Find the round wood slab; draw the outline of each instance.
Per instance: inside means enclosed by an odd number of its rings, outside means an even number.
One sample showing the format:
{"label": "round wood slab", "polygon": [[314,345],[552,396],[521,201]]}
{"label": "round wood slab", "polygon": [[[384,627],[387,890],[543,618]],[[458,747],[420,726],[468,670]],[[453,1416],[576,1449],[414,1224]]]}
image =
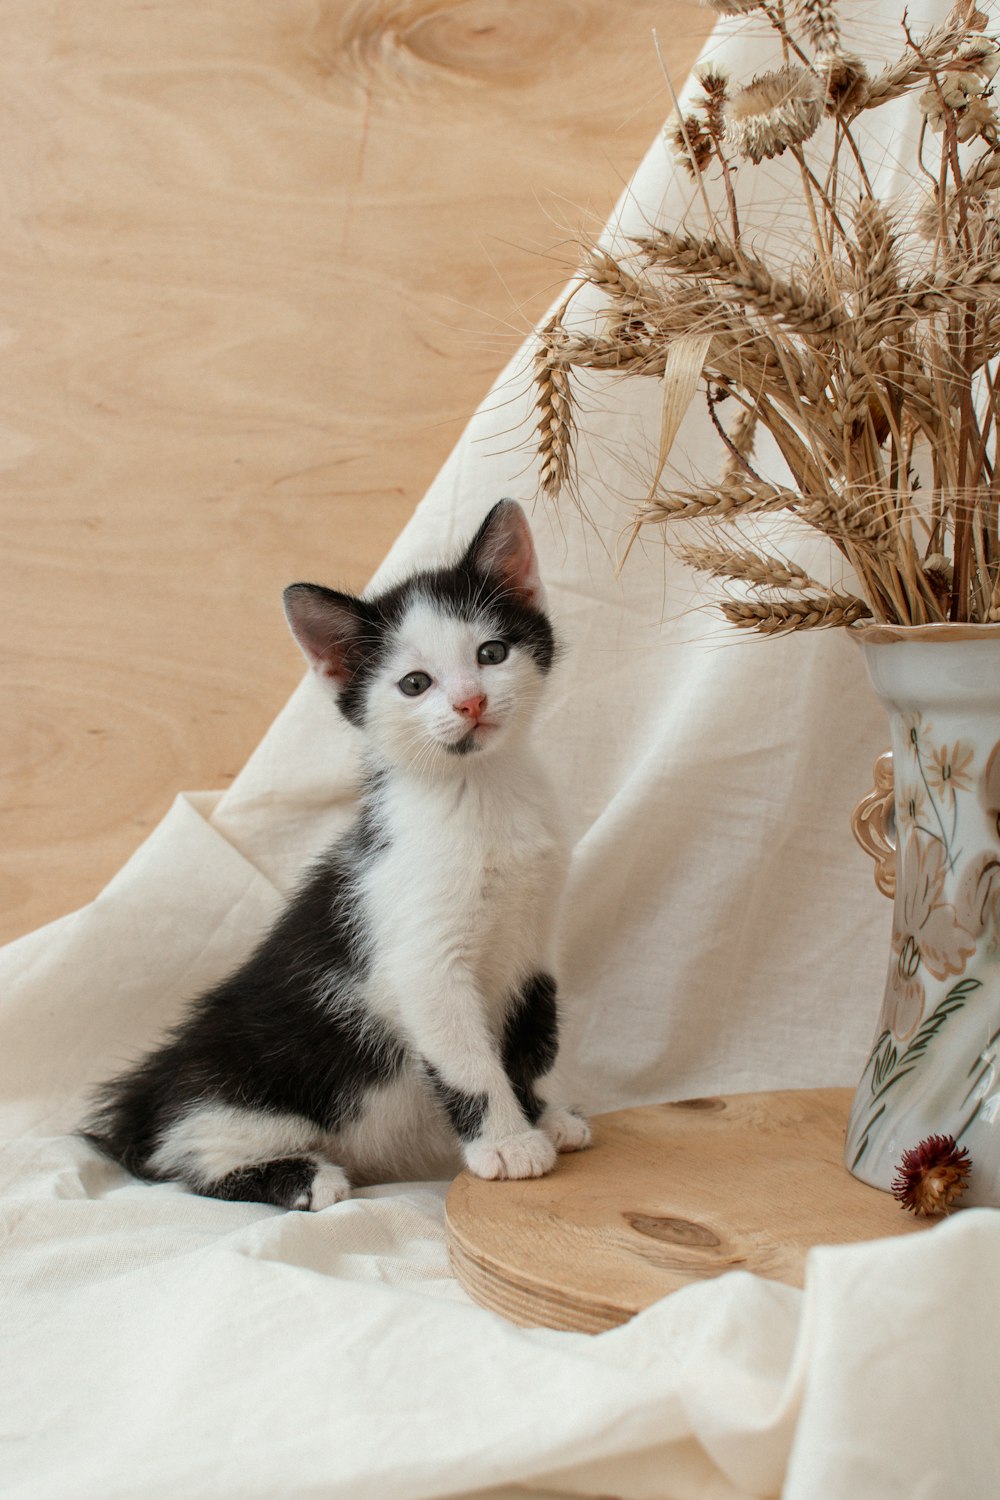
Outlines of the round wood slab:
{"label": "round wood slab", "polygon": [[593,1118],[594,1145],[586,1152],[562,1156],[554,1172],[544,1178],[503,1182],[486,1181],[463,1172],[452,1185],[445,1206],[453,1271],[474,1300],[521,1324],[596,1333],[620,1324],[648,1305],[689,1282],[739,1269],[802,1286],[806,1253],[814,1244],[856,1241],[912,1232],[927,1224],[904,1211],[891,1196],[858,1182],[843,1165],[843,1145],[852,1090],[823,1089],[720,1096],[635,1108]]}

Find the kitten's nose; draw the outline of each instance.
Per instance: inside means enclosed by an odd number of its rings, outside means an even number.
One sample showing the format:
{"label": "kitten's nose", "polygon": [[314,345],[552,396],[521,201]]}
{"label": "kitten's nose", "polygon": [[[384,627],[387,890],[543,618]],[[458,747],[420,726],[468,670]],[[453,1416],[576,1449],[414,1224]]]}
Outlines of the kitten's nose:
{"label": "kitten's nose", "polygon": [[454,709],[464,717],[471,719],[474,723],[478,723],[485,709],[487,699],[486,695],[478,694],[453,704]]}

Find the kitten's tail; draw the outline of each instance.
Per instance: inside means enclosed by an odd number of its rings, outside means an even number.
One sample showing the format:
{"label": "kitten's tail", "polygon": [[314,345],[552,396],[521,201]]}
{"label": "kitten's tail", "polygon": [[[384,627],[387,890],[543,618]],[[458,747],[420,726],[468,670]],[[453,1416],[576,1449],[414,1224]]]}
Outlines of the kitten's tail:
{"label": "kitten's tail", "polygon": [[159,1129],[149,1102],[134,1073],[113,1080],[99,1089],[94,1097],[92,1110],[76,1133],[107,1158],[121,1165],[134,1176],[145,1181],[162,1180],[150,1165],[150,1159],[156,1146]]}

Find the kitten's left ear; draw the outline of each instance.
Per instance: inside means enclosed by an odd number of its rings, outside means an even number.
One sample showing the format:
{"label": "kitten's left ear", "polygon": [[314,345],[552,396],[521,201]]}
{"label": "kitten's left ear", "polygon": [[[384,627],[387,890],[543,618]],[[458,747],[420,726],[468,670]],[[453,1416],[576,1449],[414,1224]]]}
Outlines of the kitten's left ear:
{"label": "kitten's left ear", "polygon": [[512,499],[503,499],[491,509],[466,552],[463,563],[498,580],[523,602],[537,609],[544,609],[544,593],[538,571],[537,560],[528,520],[522,507]]}
{"label": "kitten's left ear", "polygon": [[308,583],[297,583],[285,588],[283,597],[285,612],[291,631],[310,666],[320,677],[329,681],[339,691],[348,685],[360,662],[365,625],[360,602],[349,595]]}

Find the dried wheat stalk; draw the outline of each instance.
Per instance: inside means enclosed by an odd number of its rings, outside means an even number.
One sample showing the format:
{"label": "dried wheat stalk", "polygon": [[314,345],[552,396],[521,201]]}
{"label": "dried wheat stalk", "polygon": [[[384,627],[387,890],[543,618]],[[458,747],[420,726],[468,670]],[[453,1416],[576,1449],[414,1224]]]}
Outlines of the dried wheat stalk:
{"label": "dried wheat stalk", "polygon": [[[700,234],[655,225],[622,256],[594,250],[582,273],[606,304],[603,331],[596,337],[552,323],[543,331],[537,367],[542,488],[554,495],[571,476],[575,401],[569,371],[584,368],[663,381],[663,422],[655,473],[635,516],[638,527],[697,517],[714,522],[776,509],[824,534],[858,579],[864,599],[817,589],[768,554],[732,545],[681,550],[682,559],[717,576],[759,587],[807,590],[809,596],[775,603],[723,601],[723,611],[734,624],[768,633],[873,618],[901,623],[993,619],[1000,608],[1000,399],[1000,129],[991,82],[1000,65],[1000,46],[971,0],[961,0],[944,23],[918,38],[903,17],[904,50],[896,61],[875,72],[843,48],[836,0],[709,0],[732,13],[753,10],[773,26],[781,49],[780,66],[737,88],[715,69],[701,74],[701,95],[668,132],[709,214]],[[914,182],[922,201],[908,211],[880,202],[851,127],[859,117],[917,88],[926,120]],[[771,244],[737,190],[756,161],[787,153],[796,161],[811,241],[807,249]],[[719,485],[679,491],[663,482],[670,446],[698,382],[704,385],[723,456]],[[753,466],[754,436],[766,429],[790,472],[791,483],[770,484]],[[813,139],[824,113],[834,121],[821,153]],[[932,483],[922,491],[915,466],[924,457]],[[733,421],[721,417],[725,397],[735,397]]]}
{"label": "dried wheat stalk", "polygon": [[540,481],[543,493],[556,496],[570,481],[573,465],[575,430],[568,364],[560,315],[556,314],[542,329],[534,363],[536,397],[535,408],[539,415],[536,431],[539,435]]}
{"label": "dried wheat stalk", "polygon": [[738,516],[793,509],[802,499],[795,491],[737,476],[732,480],[715,488],[651,495],[644,503],[640,513],[644,522],[699,518],[715,520],[729,520]]}
{"label": "dried wheat stalk", "polygon": [[678,544],[674,553],[695,570],[706,572],[709,576],[745,583],[754,588],[803,591],[823,588],[798,566],[760,550],[733,547],[729,548],[708,545]]}
{"label": "dried wheat stalk", "polygon": [[829,591],[815,598],[786,601],[723,601],[720,607],[727,620],[740,628],[752,629],[764,634],[785,633],[794,630],[836,627],[850,625],[862,619],[871,618],[872,611],[864,600]]}

